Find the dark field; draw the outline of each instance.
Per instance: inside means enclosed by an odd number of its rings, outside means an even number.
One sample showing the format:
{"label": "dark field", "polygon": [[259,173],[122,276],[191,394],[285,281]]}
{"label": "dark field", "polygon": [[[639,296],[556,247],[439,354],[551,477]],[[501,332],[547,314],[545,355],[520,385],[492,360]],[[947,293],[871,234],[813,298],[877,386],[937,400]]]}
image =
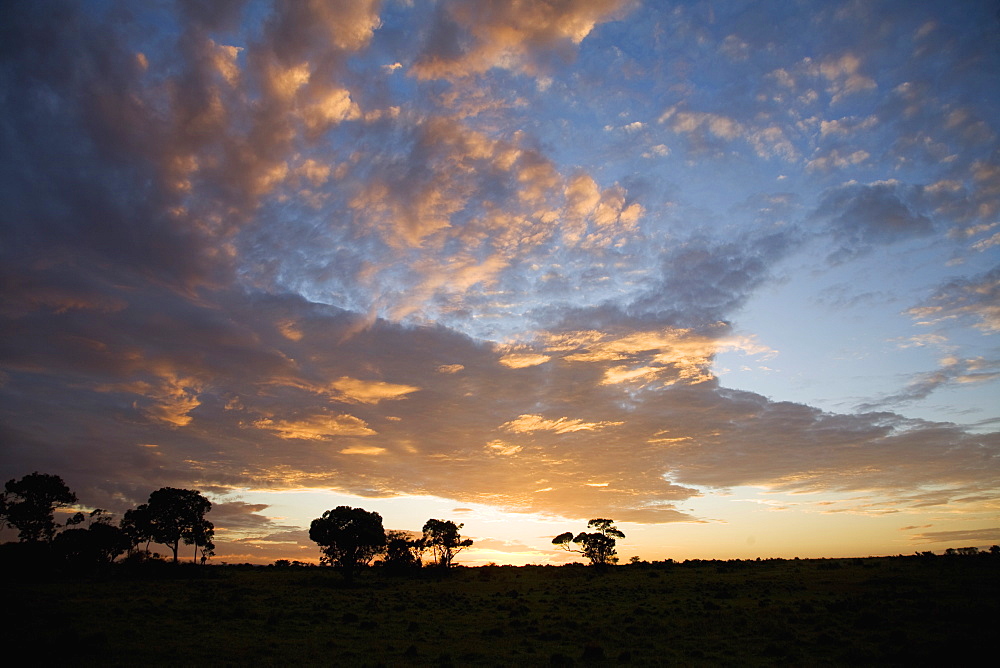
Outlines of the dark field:
{"label": "dark field", "polygon": [[952,665],[995,655],[1000,605],[1000,558],[983,555],[977,557],[887,558],[745,562],[704,562],[620,566],[603,573],[582,567],[504,567],[456,568],[446,574],[427,569],[410,576],[394,576],[373,568],[349,586],[331,569],[219,566],[166,568],[34,581],[7,576],[3,607],[6,656],[23,646],[31,664],[223,666],[236,665],[707,665]]}

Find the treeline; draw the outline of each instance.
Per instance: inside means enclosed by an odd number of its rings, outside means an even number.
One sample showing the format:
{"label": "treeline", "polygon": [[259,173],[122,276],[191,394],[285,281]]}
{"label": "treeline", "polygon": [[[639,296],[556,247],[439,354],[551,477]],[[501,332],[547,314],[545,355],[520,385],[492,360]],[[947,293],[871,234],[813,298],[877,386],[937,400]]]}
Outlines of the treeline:
{"label": "treeline", "polygon": [[214,525],[204,517],[211,509],[212,503],[197,491],[165,487],[151,493],[147,502],[127,511],[116,525],[107,510],[98,508],[86,513],[78,510],[62,522],[56,520],[57,511],[77,505],[77,497],[59,476],[34,472],[18,480],[12,479],[7,482],[0,497],[0,525],[16,529],[21,547],[18,552],[31,558],[44,557],[77,565],[96,565],[112,563],[124,555],[126,560],[137,562],[159,559],[149,548],[153,542],[169,547],[175,564],[178,560],[181,543],[193,546],[193,562],[200,556],[202,564],[214,554]]}
{"label": "treeline", "polygon": [[[990,554],[996,556],[1000,556],[1000,545],[993,545],[987,550],[981,550],[975,546],[955,548],[947,548],[942,555],[946,556],[975,556],[983,554]],[[932,551],[919,551],[914,554],[920,557],[933,557],[938,556]]]}
{"label": "treeline", "polygon": [[[161,561],[160,555],[149,550],[153,542],[170,549],[173,563],[178,563],[181,544],[193,546],[192,561],[204,563],[214,555],[214,524],[204,516],[212,509],[212,503],[198,491],[165,487],[151,493],[147,502],[125,512],[117,525],[106,510],[77,511],[63,521],[55,519],[58,511],[78,506],[78,498],[59,476],[35,472],[18,479],[8,480],[0,497],[0,527],[7,526],[17,530],[19,543],[3,545],[4,557],[39,563],[55,561],[78,566],[110,564],[118,560],[133,563]],[[450,567],[460,552],[474,543],[460,535],[463,525],[449,520],[429,519],[418,536],[405,531],[385,531],[380,514],[362,509],[340,506],[325,513],[311,523],[309,535],[321,550],[321,564],[339,569],[349,579],[379,556],[384,566],[395,569],[420,568],[426,555],[430,558],[429,565]]]}
{"label": "treeline", "polygon": [[309,537],[319,545],[322,553],[321,564],[339,568],[347,579],[352,579],[359,569],[369,566],[376,557],[381,557],[381,564],[389,569],[404,570],[422,567],[425,554],[429,553],[431,565],[446,568],[450,567],[459,553],[473,544],[472,540],[461,536],[460,531],[464,525],[448,520],[430,519],[424,524],[421,534],[414,535],[406,531],[395,530],[385,531],[380,513],[339,505],[311,522]]}
{"label": "treeline", "polygon": [[[165,487],[151,493],[148,502],[126,512],[116,525],[105,509],[73,513],[64,523],[56,520],[57,511],[78,505],[77,497],[59,476],[35,472],[17,480],[9,479],[0,498],[0,525],[17,529],[20,543],[19,553],[30,558],[41,556],[77,565],[111,564],[125,555],[123,561],[139,563],[161,559],[149,549],[153,542],[169,547],[173,563],[178,563],[181,544],[193,546],[192,561],[206,562],[214,553],[214,524],[205,518],[213,504],[198,491]],[[474,544],[460,533],[464,524],[433,518],[426,521],[420,533],[396,530],[386,531],[379,513],[340,505],[312,521],[308,536],[320,547],[322,565],[334,566],[349,580],[376,560],[385,568],[395,570],[420,569],[424,564],[449,569],[460,552]],[[617,563],[616,539],[625,537],[610,519],[592,519],[587,526],[594,532],[566,533],[555,538],[552,544],[586,556],[592,565],[602,567]]]}

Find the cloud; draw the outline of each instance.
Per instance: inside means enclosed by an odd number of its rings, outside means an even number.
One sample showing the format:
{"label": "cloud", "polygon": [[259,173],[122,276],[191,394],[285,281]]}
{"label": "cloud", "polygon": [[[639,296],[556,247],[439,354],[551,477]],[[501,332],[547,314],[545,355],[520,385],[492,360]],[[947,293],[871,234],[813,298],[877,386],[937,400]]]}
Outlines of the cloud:
{"label": "cloud", "polygon": [[[613,181],[598,185],[598,203],[578,218],[575,229],[558,230],[567,178],[527,134],[487,132],[450,115],[406,108],[374,95],[392,73],[381,70],[360,85],[345,67],[347,55],[370,49],[381,21],[377,3],[277,5],[255,39],[191,29],[171,38],[171,58],[152,48],[136,57],[134,43],[156,26],[123,23],[122,39],[83,39],[104,31],[97,19],[79,18],[80,34],[58,38],[61,50],[45,54],[34,70],[16,68],[12,75],[28,96],[51,94],[62,100],[41,117],[12,105],[7,116],[18,127],[10,154],[39,167],[12,175],[9,194],[24,192],[10,218],[23,226],[18,251],[50,255],[60,248],[77,262],[105,263],[190,290],[209,283],[217,287],[238,276],[263,288],[338,295],[338,305],[402,319],[438,307],[449,311],[469,287],[492,282],[539,246],[561,235],[586,248],[609,247],[634,231],[644,208]],[[573,39],[616,11],[612,4],[569,3],[550,7],[552,24],[523,42]],[[187,19],[203,26],[235,25],[236,9],[214,12],[187,7]],[[24,11],[12,16],[23,35],[49,28],[45,12]],[[321,149],[352,133],[361,135],[351,151],[329,153]],[[54,62],[80,62],[80,77],[61,79]],[[82,136],[94,138],[69,160],[60,146]],[[54,211],[85,212],[72,225]],[[280,202],[282,227],[274,226],[274,202]],[[497,4],[492,11],[501,18],[516,10]],[[329,252],[300,253],[305,246]],[[15,42],[11,51],[30,48]],[[90,61],[117,65],[85,66]]]}
{"label": "cloud", "polygon": [[667,125],[673,132],[685,136],[692,152],[701,153],[705,152],[721,155],[728,144],[738,139],[742,139],[751,146],[758,157],[766,159],[777,157],[793,162],[799,159],[799,151],[789,137],[786,128],[778,124],[759,123],[760,119],[742,121],[735,117],[712,112],[690,111],[682,103],[668,108],[658,117],[658,123]]}
{"label": "cloud", "polygon": [[935,229],[931,219],[919,210],[915,192],[897,181],[881,181],[868,184],[852,183],[827,191],[823,196],[814,214],[815,218],[826,223],[827,229],[839,247],[828,258],[834,262],[842,262],[871,251],[874,247],[930,235]]}
{"label": "cloud", "polygon": [[[661,331],[637,331],[617,337],[596,331],[560,333],[550,339],[553,351],[566,351],[570,353],[561,355],[562,360],[573,362],[603,363],[604,374],[601,384],[615,384],[640,382],[644,385],[659,379],[667,386],[676,382],[698,383],[711,379],[710,365],[716,353],[738,349],[748,354],[773,354],[771,350],[747,338],[697,334],[688,329],[667,328]],[[567,343],[571,341],[579,342],[576,349],[567,351]]]}
{"label": "cloud", "polygon": [[522,353],[512,352],[503,355],[499,361],[502,365],[512,368],[524,368],[543,364],[552,358],[547,355],[536,353]]}
{"label": "cloud", "polygon": [[350,446],[341,450],[341,454],[354,455],[380,455],[386,452],[387,449],[376,446]]}
{"label": "cloud", "polygon": [[[200,405],[197,395],[200,389],[197,382],[192,379],[175,378],[168,375],[157,385],[151,385],[141,382],[136,387],[120,386],[114,389],[123,390],[142,395],[145,400],[137,401],[135,405],[144,415],[153,420],[177,427],[182,427],[190,423],[192,419],[190,413]],[[98,386],[97,391],[106,391],[113,388]]]}
{"label": "cloud", "polygon": [[[897,498],[896,504],[903,507],[921,503],[924,484],[918,481],[922,468],[932,477],[942,474],[950,478],[950,490],[937,503],[962,496],[958,489],[979,489],[976,459],[981,448],[995,448],[995,435],[975,436],[949,424],[924,423],[888,413],[856,415],[829,414],[791,402],[771,402],[754,395],[729,391],[696,392],[697,385],[682,392],[698,402],[687,407],[686,427],[694,419],[707,420],[699,429],[672,429],[664,435],[681,434],[692,438],[671,446],[681,464],[673,478],[688,484],[717,486],[760,485],[774,490],[803,492],[823,490],[866,491],[896,489],[907,498]],[[953,454],[965,463],[954,468],[937,449],[943,441],[951,444]],[[993,475],[988,473],[982,482],[987,488]],[[726,420],[739,425],[739,437]],[[798,446],[784,439],[793,433]]]}
{"label": "cloud", "polygon": [[658,119],[659,124],[667,124],[674,133],[685,135],[691,145],[696,151],[717,150],[723,143],[732,141],[743,136],[745,130],[741,123],[734,118],[717,113],[682,110],[679,106],[675,105],[665,110]]}
{"label": "cloud", "polygon": [[910,539],[915,542],[926,543],[964,542],[995,543],[1000,542],[1000,527],[993,528],[971,529],[929,532],[914,534]]}
{"label": "cloud", "polygon": [[857,408],[862,411],[869,411],[889,407],[897,407],[906,403],[924,399],[939,388],[961,384],[986,383],[1000,378],[1000,360],[987,360],[981,357],[973,359],[961,359],[950,355],[941,359],[939,368],[930,372],[916,374],[903,390],[875,401],[862,403]]}
{"label": "cloud", "polygon": [[831,94],[832,102],[836,103],[846,96],[877,88],[877,84],[873,79],[861,73],[862,60],[855,53],[845,53],[837,57],[828,57],[819,62],[808,61],[807,70],[811,75],[819,74],[829,82],[827,91]]}
{"label": "cloud", "polygon": [[796,241],[796,231],[789,229],[764,230],[760,233],[730,240],[716,240],[699,235],[665,249],[661,257],[661,274],[650,289],[636,298],[628,308],[629,314],[642,319],[653,319],[680,327],[703,329],[727,320],[768,277],[771,265],[787,253]]}
{"label": "cloud", "polygon": [[229,534],[226,538],[233,540],[233,534],[253,535],[263,533],[269,533],[284,529],[292,529],[293,527],[279,525],[274,519],[262,513],[270,507],[266,504],[255,504],[223,497],[214,501],[208,518],[219,527],[224,527]]}
{"label": "cloud", "polygon": [[293,5],[280,5],[277,12],[270,19],[268,36],[277,55],[284,61],[291,61],[303,57],[314,50],[356,51],[367,45],[381,21],[378,14],[379,0],[361,0],[357,2],[322,2],[318,0],[307,0]]}
{"label": "cloud", "polygon": [[834,148],[825,154],[816,156],[806,163],[806,168],[811,171],[816,170],[826,171],[832,169],[840,169],[863,163],[872,156],[866,151],[861,149],[842,155],[839,149]]}
{"label": "cloud", "polygon": [[412,73],[420,79],[442,78],[453,79],[483,73],[495,67],[536,75],[544,70],[546,61],[553,56],[567,58],[573,46],[580,44],[597,25],[623,14],[633,3],[626,0],[546,0],[527,4],[505,0],[485,2],[453,1],[440,5],[422,51],[412,66]]}
{"label": "cloud", "polygon": [[1000,245],[1000,232],[999,232],[986,239],[981,240],[972,245],[975,250],[982,251],[995,246]]}
{"label": "cloud", "polygon": [[243,536],[234,536],[230,541],[228,533],[220,531],[217,526],[216,533],[216,552],[214,560],[223,563],[272,563],[278,559],[293,559],[307,563],[318,564],[319,558],[316,544],[309,539],[308,529],[291,529],[277,530],[261,535]]}
{"label": "cloud", "polygon": [[[149,293],[137,301],[169,305],[160,324],[136,339],[131,305],[121,312],[75,311],[18,317],[0,359],[9,380],[0,388],[11,447],[4,459],[10,468],[30,467],[47,448],[33,447],[40,433],[46,441],[88,448],[89,458],[76,465],[63,460],[58,468],[77,480],[129,480],[135,485],[288,488],[325,486],[362,495],[429,494],[527,512],[546,512],[584,519],[598,507],[623,521],[661,522],[689,518],[674,505],[704,488],[758,485],[786,491],[908,490],[912,504],[924,502],[917,492],[926,485],[952,499],[997,482],[978,462],[982,452],[998,446],[993,435],[972,435],[955,426],[911,421],[894,414],[838,415],[720,387],[717,381],[648,385],[639,393],[631,383],[605,383],[606,372],[630,360],[634,369],[661,365],[660,379],[681,379],[688,357],[701,364],[722,345],[768,354],[753,342],[668,329],[615,336],[599,331],[574,330],[540,339],[537,350],[553,359],[540,365],[509,369],[494,348],[441,328],[411,328],[377,319],[362,337],[339,337],[353,322],[345,313],[291,296],[252,297],[226,292],[191,300]],[[335,404],[329,395],[314,392],[309,377],[357,378],[377,360],[377,374],[390,386],[421,387],[404,400]],[[141,407],[160,396],[156,385],[140,382],[159,367],[199,381],[189,391],[198,402],[181,425],[146,419]],[[55,331],[62,337],[85,332],[102,346],[71,349],[72,365],[31,351],[52,337]],[[47,407],[53,395],[66,407],[54,423]],[[292,320],[302,337],[284,337],[279,325]],[[226,326],[208,325],[225,304]],[[461,374],[438,373],[440,366],[461,364]],[[468,472],[456,477],[455,465]]]}
{"label": "cloud", "polygon": [[370,436],[377,433],[368,427],[366,423],[358,418],[347,414],[335,415],[316,414],[293,420],[274,420],[270,418],[265,418],[252,423],[256,428],[275,432],[279,437],[287,439],[324,440],[339,436]]}
{"label": "cloud", "polygon": [[514,455],[521,451],[523,447],[516,445],[507,443],[501,440],[497,439],[486,444],[487,449],[488,448],[496,454],[502,456],[509,456]]}
{"label": "cloud", "polygon": [[396,400],[404,398],[411,393],[419,390],[420,388],[406,385],[389,383],[381,381],[366,381],[344,376],[330,383],[330,387],[337,392],[342,400],[353,402],[376,404],[383,400]]}
{"label": "cloud", "polygon": [[[233,258],[232,238],[264,197],[282,186],[291,174],[289,163],[301,146],[292,128],[302,122],[304,140],[334,124],[359,117],[349,89],[329,83],[343,55],[366,45],[379,22],[374,3],[302,3],[277,6],[258,43],[241,46],[216,42],[195,26],[179,33],[168,60],[153,52],[134,54],[129,40],[151,28],[136,20],[112,36],[93,14],[78,14],[72,4],[61,7],[63,22],[51,21],[51,10],[23,8],[10,14],[10,54],[31,52],[30,40],[45,36],[57,47],[38,54],[34,67],[8,67],[9,80],[28,96],[49,95],[50,103],[45,114],[30,114],[18,105],[8,105],[4,113],[19,129],[9,151],[35,166],[4,180],[4,187],[25,193],[11,219],[25,225],[21,251],[51,253],[61,248],[81,262],[113,262],[119,271],[128,270],[188,289],[208,281],[225,280]],[[233,25],[236,3],[220,3],[218,12],[184,5],[185,17],[203,26]],[[73,63],[74,76],[60,74],[56,63]],[[78,211],[72,225],[56,211]],[[70,156],[63,148],[70,143],[78,147]]]}
{"label": "cloud", "polygon": [[563,417],[553,420],[547,419],[540,415],[525,414],[500,426],[500,428],[513,433],[531,433],[537,431],[549,431],[559,434],[570,433],[580,431],[592,431],[615,426],[620,426],[623,422],[615,422],[605,421],[593,423],[587,423],[582,420]]}
{"label": "cloud", "polygon": [[862,118],[856,117],[843,117],[839,119],[825,120],[820,120],[820,132],[821,136],[825,137],[829,135],[838,136],[849,136],[869,131],[878,124],[877,116],[871,115]]}
{"label": "cloud", "polygon": [[972,319],[975,327],[986,334],[1000,331],[1000,267],[996,267],[988,271],[970,278],[958,278],[939,286],[925,303],[911,308],[906,313],[919,320],[920,324],[932,325],[944,323],[953,318]]}

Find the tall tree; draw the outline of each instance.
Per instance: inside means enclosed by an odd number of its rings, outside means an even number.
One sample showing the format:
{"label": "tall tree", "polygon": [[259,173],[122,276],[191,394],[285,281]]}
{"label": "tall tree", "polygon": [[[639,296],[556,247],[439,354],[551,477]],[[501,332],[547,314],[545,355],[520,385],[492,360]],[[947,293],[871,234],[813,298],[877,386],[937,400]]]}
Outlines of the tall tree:
{"label": "tall tree", "polygon": [[424,544],[430,548],[436,564],[446,568],[451,566],[456,555],[464,549],[474,544],[471,539],[463,539],[459,532],[464,525],[447,520],[429,519],[423,527]]}
{"label": "tall tree", "polygon": [[68,506],[76,502],[77,498],[58,475],[42,474],[36,471],[17,480],[11,479],[5,485],[2,505],[4,522],[19,530],[19,539],[23,542],[52,542],[58,527],[54,517],[56,509]]}
{"label": "tall tree", "polygon": [[381,514],[347,506],[338,506],[336,509],[325,511],[321,517],[313,520],[310,527],[309,537],[320,546],[323,555],[321,562],[339,568],[347,579],[352,579],[356,570],[369,564],[373,558],[383,550],[387,542]]}
{"label": "tall tree", "polygon": [[[572,532],[566,532],[553,539],[552,543],[559,546],[568,551],[580,553],[587,557],[593,566],[605,567],[617,562],[616,539],[625,537],[624,533],[616,528],[612,519],[599,519],[591,519],[588,523],[588,528],[598,529],[594,532],[581,532],[574,537]],[[570,541],[580,547],[574,549],[569,546]]]}
{"label": "tall tree", "polygon": [[203,517],[211,510],[212,504],[199,491],[165,487],[151,493],[146,506],[148,529],[153,541],[169,546],[173,553],[173,562],[177,564],[179,544],[183,540],[187,544],[205,545],[211,538],[214,532],[214,525]]}

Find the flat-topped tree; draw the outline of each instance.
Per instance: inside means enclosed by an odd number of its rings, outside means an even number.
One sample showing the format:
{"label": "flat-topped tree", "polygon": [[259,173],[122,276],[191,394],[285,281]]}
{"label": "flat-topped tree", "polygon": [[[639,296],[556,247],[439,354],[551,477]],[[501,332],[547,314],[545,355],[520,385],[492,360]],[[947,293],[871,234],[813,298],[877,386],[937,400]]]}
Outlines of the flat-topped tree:
{"label": "flat-topped tree", "polygon": [[[563,533],[553,539],[552,543],[559,546],[568,551],[582,554],[588,558],[593,566],[604,567],[617,563],[616,539],[625,537],[624,533],[616,528],[612,519],[599,519],[591,519],[588,523],[588,528],[596,529],[596,532],[581,532],[575,536],[570,532]],[[570,547],[570,543],[577,544],[578,548]]]}

